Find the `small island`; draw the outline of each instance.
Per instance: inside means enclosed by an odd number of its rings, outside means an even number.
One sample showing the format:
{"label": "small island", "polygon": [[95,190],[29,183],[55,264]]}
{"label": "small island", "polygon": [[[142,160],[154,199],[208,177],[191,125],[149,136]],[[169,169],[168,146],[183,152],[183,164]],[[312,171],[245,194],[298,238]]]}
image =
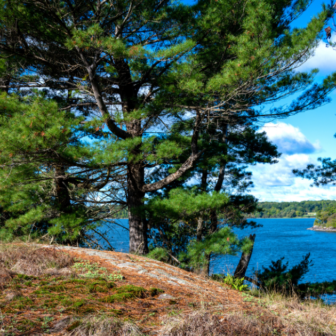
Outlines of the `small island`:
{"label": "small island", "polygon": [[318,231],[331,232],[336,232],[336,207],[331,205],[317,212],[316,217],[313,228],[308,228],[308,230]]}

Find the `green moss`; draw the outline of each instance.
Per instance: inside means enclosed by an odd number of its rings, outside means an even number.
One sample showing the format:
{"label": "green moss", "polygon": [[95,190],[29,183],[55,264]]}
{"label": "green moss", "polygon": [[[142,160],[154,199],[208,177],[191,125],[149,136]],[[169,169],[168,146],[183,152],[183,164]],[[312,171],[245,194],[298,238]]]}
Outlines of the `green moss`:
{"label": "green moss", "polygon": [[54,281],[60,281],[65,280],[65,277],[62,276],[54,278]]}
{"label": "green moss", "polygon": [[20,324],[25,325],[34,326],[35,325],[33,321],[32,323],[32,321],[27,319],[22,319],[24,320],[20,320]]}
{"label": "green moss", "polygon": [[62,284],[58,285],[51,285],[43,287],[43,289],[55,292],[62,292],[66,291],[66,287]]}
{"label": "green moss", "polygon": [[46,300],[43,304],[44,307],[50,308],[54,308],[59,304],[58,301],[52,300]]}
{"label": "green moss", "polygon": [[126,300],[131,299],[136,297],[134,294],[130,293],[118,293],[120,294],[116,294],[103,298],[102,301],[105,302],[110,303],[119,302],[128,301]]}
{"label": "green moss", "polygon": [[140,287],[132,285],[127,285],[123,286],[116,288],[117,293],[131,293],[138,297],[141,297],[146,291],[147,290],[142,287]]}
{"label": "green moss", "polygon": [[33,301],[31,299],[24,297],[20,297],[15,299],[14,300],[13,308],[18,309],[26,309],[33,304]]}
{"label": "green moss", "polygon": [[54,299],[57,300],[62,300],[68,297],[64,295],[55,295]]}
{"label": "green moss", "polygon": [[28,280],[32,280],[37,278],[33,276],[29,276],[24,274],[18,274],[17,277],[19,279]]}
{"label": "green moss", "polygon": [[32,304],[34,302],[31,299],[26,297],[21,296],[14,299],[14,300],[22,303],[28,305]]}
{"label": "green moss", "polygon": [[164,291],[164,290],[156,288],[150,288],[149,291],[151,295],[151,296],[155,296],[160,294],[165,292]]}
{"label": "green moss", "polygon": [[107,297],[102,299],[102,301],[110,303],[117,302],[128,301],[126,300],[136,298],[138,297],[142,297],[143,295],[146,291],[144,288],[132,285],[127,285],[116,288],[116,294]]}
{"label": "green moss", "polygon": [[72,305],[73,301],[72,300],[67,298],[68,299],[64,299],[59,302],[65,307],[68,307]]}
{"label": "green moss", "polygon": [[23,284],[28,287],[34,286],[33,285],[32,281],[28,281]]}
{"label": "green moss", "polygon": [[107,292],[109,291],[105,288],[98,286],[91,285],[89,288],[89,293],[96,293],[100,292],[101,293]]}
{"label": "green moss", "polygon": [[87,282],[87,280],[79,279],[71,279],[64,281],[63,284],[81,284],[85,285]]}
{"label": "green moss", "polygon": [[41,290],[37,290],[32,293],[35,294],[42,294],[43,295],[51,293],[49,291],[44,289],[39,289]]}
{"label": "green moss", "polygon": [[81,307],[85,304],[85,300],[81,299],[82,300],[78,300],[74,302],[73,307],[77,308]]}
{"label": "green moss", "polygon": [[96,281],[92,283],[88,286],[89,293],[103,292],[107,292],[109,288],[110,289],[114,287],[115,287],[114,283],[103,281]]}

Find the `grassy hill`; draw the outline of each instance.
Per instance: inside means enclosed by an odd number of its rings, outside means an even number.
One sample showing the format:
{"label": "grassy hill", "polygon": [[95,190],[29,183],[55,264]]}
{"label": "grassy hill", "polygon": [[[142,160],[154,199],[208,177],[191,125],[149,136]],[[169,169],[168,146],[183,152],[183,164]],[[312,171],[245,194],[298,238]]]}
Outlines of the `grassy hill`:
{"label": "grassy hill", "polygon": [[151,335],[170,336],[219,336],[234,335],[238,336],[277,335],[294,335],[317,336],[336,335],[335,307],[325,305],[318,301],[301,302],[292,297],[286,298],[276,294],[251,291],[240,292],[221,283],[148,258],[128,254],[60,246],[59,247],[23,244],[0,244],[0,335],[17,335],[120,336],[147,336]]}

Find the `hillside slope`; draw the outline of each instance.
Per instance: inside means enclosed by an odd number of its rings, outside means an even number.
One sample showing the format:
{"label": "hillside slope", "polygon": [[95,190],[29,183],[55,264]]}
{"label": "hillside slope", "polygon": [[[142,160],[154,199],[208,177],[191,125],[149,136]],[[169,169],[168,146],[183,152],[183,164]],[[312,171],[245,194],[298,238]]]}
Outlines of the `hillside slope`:
{"label": "hillside slope", "polygon": [[238,292],[219,283],[154,260],[124,253],[110,252],[62,246],[12,244],[8,245],[2,244],[0,251],[0,285],[2,289],[0,295],[0,334],[5,335],[130,335],[138,336],[143,335],[187,336],[198,335],[336,335],[335,307],[323,307],[317,303],[302,304],[293,299],[257,298],[245,293]]}

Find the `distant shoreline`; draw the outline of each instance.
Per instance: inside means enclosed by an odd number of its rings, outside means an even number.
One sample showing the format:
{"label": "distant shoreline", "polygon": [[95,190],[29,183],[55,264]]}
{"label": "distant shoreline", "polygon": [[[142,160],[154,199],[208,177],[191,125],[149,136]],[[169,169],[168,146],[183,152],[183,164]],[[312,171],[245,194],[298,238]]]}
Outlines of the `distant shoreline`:
{"label": "distant shoreline", "polygon": [[[293,217],[295,218],[291,217],[275,217],[261,218],[257,218],[251,217],[246,219],[315,219],[315,217]],[[127,220],[130,218],[108,218],[111,219],[118,220],[123,219],[127,219]]]}
{"label": "distant shoreline", "polygon": [[251,217],[246,219],[315,219],[315,217],[266,217],[268,218],[264,217],[259,218]]}
{"label": "distant shoreline", "polygon": [[336,228],[320,227],[313,227],[306,229],[309,230],[316,231],[325,232],[336,232]]}

